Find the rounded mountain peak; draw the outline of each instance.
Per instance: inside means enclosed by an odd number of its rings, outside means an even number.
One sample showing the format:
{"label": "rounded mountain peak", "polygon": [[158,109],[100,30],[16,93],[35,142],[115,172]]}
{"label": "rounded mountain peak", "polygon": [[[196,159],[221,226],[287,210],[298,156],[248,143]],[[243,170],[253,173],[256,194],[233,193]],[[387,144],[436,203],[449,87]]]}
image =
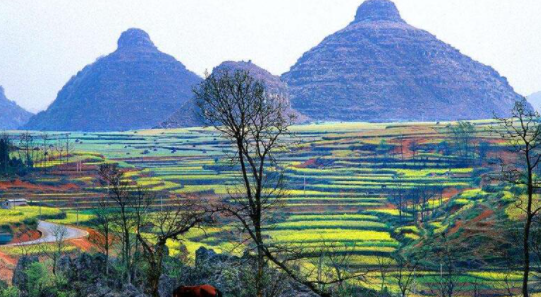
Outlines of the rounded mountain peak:
{"label": "rounded mountain peak", "polygon": [[146,48],[156,49],[155,46],[151,40],[149,35],[143,30],[135,28],[130,28],[122,33],[118,41],[118,49]]}
{"label": "rounded mountain peak", "polygon": [[253,63],[250,59],[249,61],[225,61],[216,67],[215,66],[215,70],[231,70],[229,71],[241,70],[257,72],[269,72]]}
{"label": "rounded mountain peak", "polygon": [[365,0],[358,9],[355,18],[354,23],[359,22],[376,22],[380,21],[395,22],[404,22],[396,6],[392,1],[388,0]]}
{"label": "rounded mountain peak", "polygon": [[265,81],[269,87],[283,87],[279,77],[273,75],[265,69],[260,67],[250,60],[248,61],[225,61],[213,69],[213,74],[214,72],[218,73],[222,71],[238,71],[236,70],[246,71],[250,73],[250,75],[256,79]]}

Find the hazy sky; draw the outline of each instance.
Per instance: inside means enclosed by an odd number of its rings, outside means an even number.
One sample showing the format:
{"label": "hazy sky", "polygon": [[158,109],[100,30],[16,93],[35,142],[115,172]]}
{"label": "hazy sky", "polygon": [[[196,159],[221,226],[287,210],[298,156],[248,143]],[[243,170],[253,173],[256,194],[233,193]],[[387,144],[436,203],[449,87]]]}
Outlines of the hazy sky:
{"label": "hazy sky", "polygon": [[[136,0],[0,0],[0,85],[4,86],[8,97],[31,111],[45,109],[55,98],[57,93],[70,77],[100,56],[108,54],[116,49],[116,42],[121,32],[132,26],[146,30],[160,50],[174,56],[191,70],[200,74],[226,60],[250,60],[277,75],[288,70],[304,52],[316,45],[326,36],[346,26],[353,18],[361,0]],[[492,66],[508,79],[518,92],[525,95],[541,90],[541,0],[394,0],[405,20],[415,26],[429,31],[475,59]]]}

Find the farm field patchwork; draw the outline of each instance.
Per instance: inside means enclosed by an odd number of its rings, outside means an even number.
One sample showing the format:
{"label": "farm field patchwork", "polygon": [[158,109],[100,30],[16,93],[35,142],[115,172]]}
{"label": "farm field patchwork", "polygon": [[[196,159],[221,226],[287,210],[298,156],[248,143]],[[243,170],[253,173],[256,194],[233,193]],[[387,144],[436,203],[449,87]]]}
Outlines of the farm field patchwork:
{"label": "farm field patchwork", "polygon": [[[478,187],[479,167],[475,164],[466,164],[454,156],[442,153],[438,146],[449,136],[444,133],[446,123],[386,124],[344,123],[326,123],[292,127],[292,135],[285,140],[291,144],[288,150],[278,154],[278,164],[288,182],[283,207],[274,217],[265,234],[278,244],[301,244],[308,249],[324,246],[330,242],[342,244],[333,250],[353,253],[352,264],[370,266],[377,265],[378,258],[386,258],[430,234],[442,232],[450,228],[449,219],[432,217],[429,224],[414,225],[413,220],[425,215],[434,217],[440,207],[454,207],[453,212],[462,207],[470,207],[482,199],[484,193]],[[117,163],[126,171],[125,177],[134,181],[133,186],[140,186],[160,194],[160,205],[167,205],[170,196],[179,195],[185,199],[198,196],[220,199],[239,181],[236,168],[229,161],[233,151],[228,144],[210,129],[202,128],[134,131],[109,133],[73,133],[69,136],[74,140],[75,151],[71,159],[56,161],[42,171],[36,179],[31,176],[16,185],[6,183],[0,184],[0,194],[6,198],[26,197],[31,200],[67,212],[66,216],[55,221],[67,224],[84,223],[92,220],[92,212],[104,190],[96,174],[97,165],[104,163]],[[227,228],[213,228],[201,233],[191,232],[182,244],[192,253],[200,246],[233,253],[238,246],[230,237]],[[407,191],[432,191],[422,203],[423,212],[414,205],[407,205],[400,211],[393,199]],[[488,133],[479,133],[479,141],[493,142],[493,136]],[[171,242],[168,246],[177,253],[181,243]],[[482,132],[487,123],[480,122],[476,125]],[[412,151],[412,142],[418,143],[419,149]],[[82,167],[75,167],[79,161]]]}

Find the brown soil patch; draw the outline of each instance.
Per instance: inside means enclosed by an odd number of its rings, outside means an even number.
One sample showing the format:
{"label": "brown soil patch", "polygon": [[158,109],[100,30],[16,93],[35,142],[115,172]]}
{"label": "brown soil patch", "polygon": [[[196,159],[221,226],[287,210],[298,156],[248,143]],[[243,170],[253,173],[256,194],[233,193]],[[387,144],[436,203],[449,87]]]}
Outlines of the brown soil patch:
{"label": "brown soil patch", "polygon": [[461,191],[456,188],[447,188],[443,191],[442,195],[444,199],[445,200],[449,199],[455,196],[461,192]]}
{"label": "brown soil patch", "polygon": [[40,232],[36,230],[28,230],[21,234],[16,234],[10,243],[18,243],[30,241],[39,239],[41,236],[41,232]]}
{"label": "brown soil patch", "polygon": [[448,231],[448,235],[452,235],[459,231],[463,224],[463,222],[461,221],[457,221],[453,227]]}
{"label": "brown soil patch", "polygon": [[[93,252],[97,250],[96,242],[101,242],[103,237],[100,233],[95,230],[90,228],[78,227],[76,228],[82,229],[88,232],[89,236],[85,238],[74,239],[69,241],[68,242],[76,247],[81,250],[87,252]],[[111,240],[110,243],[112,244]]]}
{"label": "brown soil patch", "polygon": [[83,238],[79,239],[72,239],[67,242],[74,246],[78,249],[85,252],[91,252],[96,250],[96,248],[94,244],[90,242],[87,238]]}
{"label": "brown soil patch", "polygon": [[479,223],[481,221],[485,220],[487,218],[491,217],[494,213],[495,212],[490,209],[485,209],[480,215],[470,221],[473,223]]}
{"label": "brown soil patch", "polygon": [[298,168],[306,168],[316,165],[316,159],[310,159],[308,160],[303,163],[294,167]]}
{"label": "brown soil patch", "polygon": [[386,204],[382,206],[375,207],[372,209],[397,209],[397,206],[391,203],[386,203]]}
{"label": "brown soil patch", "polygon": [[40,184],[35,184],[25,181],[19,180],[21,179],[17,179],[12,181],[0,181],[0,190],[4,190],[6,191],[10,189],[16,189],[16,188],[29,190],[44,191],[52,191],[71,190],[80,189],[77,185],[71,183],[63,185],[56,186],[52,186]]}
{"label": "brown soil patch", "polygon": [[17,259],[12,257],[5,254],[0,251],[0,280],[4,281],[10,284],[13,276],[13,271],[17,263]]}

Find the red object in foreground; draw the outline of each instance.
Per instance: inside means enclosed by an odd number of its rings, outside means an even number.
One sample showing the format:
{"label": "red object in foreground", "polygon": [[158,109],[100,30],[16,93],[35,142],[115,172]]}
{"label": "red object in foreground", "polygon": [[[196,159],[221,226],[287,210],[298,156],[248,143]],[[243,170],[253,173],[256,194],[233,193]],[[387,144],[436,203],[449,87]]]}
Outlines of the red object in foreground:
{"label": "red object in foreground", "polygon": [[210,285],[201,285],[199,286],[183,286],[179,287],[173,291],[173,297],[222,297],[222,293],[214,287]]}

